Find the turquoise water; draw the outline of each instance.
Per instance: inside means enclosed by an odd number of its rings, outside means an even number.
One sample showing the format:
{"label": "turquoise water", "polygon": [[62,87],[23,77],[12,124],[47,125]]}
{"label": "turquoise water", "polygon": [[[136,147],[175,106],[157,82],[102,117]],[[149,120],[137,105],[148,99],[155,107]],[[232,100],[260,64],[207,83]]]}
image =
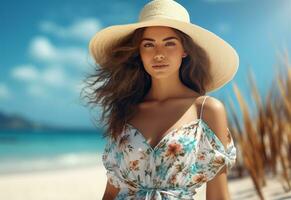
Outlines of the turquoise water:
{"label": "turquoise water", "polygon": [[94,165],[100,165],[100,156],[105,144],[105,139],[103,139],[101,135],[103,133],[96,131],[61,131],[25,130],[19,131],[0,131],[0,173],[13,173],[29,171],[53,169],[72,167]]}

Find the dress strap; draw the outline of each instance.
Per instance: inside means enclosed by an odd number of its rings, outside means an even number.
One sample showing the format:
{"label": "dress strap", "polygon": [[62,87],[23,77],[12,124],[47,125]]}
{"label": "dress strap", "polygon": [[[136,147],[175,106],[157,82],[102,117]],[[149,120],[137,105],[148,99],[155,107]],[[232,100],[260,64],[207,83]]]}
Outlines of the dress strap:
{"label": "dress strap", "polygon": [[199,119],[202,119],[202,115],[204,103],[206,99],[208,96],[205,96],[203,100],[202,105],[200,111],[200,115]]}

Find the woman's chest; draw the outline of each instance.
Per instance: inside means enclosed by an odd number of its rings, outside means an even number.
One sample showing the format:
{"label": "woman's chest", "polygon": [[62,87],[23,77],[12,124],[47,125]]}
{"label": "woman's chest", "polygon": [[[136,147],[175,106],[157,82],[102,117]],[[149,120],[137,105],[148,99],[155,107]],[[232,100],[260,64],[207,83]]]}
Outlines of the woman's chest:
{"label": "woman's chest", "polygon": [[200,129],[199,128],[199,120],[195,120],[177,129],[173,130],[163,137],[155,146],[151,146],[144,137],[138,130],[133,127],[129,126],[126,132],[122,134],[118,143],[118,152],[120,152],[124,161],[127,162],[135,161],[149,163],[147,162],[151,160],[157,162],[161,161],[162,162],[169,161],[169,163],[178,159],[183,160],[183,158],[190,155],[194,155],[198,145],[199,137],[198,137]]}
{"label": "woman's chest", "polygon": [[197,119],[197,113],[195,105],[183,105],[179,104],[181,105],[158,106],[150,108],[144,109],[138,109],[134,117],[130,120],[128,124],[134,129],[139,132],[150,146],[154,147],[169,133],[174,130],[179,128],[188,123],[194,119]]}

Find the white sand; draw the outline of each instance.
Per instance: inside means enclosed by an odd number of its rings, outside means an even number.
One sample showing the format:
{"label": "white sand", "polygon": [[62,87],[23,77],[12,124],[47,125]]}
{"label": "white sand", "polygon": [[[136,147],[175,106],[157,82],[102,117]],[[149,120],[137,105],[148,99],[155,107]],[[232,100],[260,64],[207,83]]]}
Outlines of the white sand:
{"label": "white sand", "polygon": [[[105,189],[106,179],[105,170],[102,165],[101,166],[71,169],[58,170],[27,173],[7,175],[0,175],[0,199],[3,200],[98,200],[102,198]],[[230,181],[229,184],[231,195],[233,200],[241,200],[245,199],[252,200],[259,199],[256,195],[250,178],[243,178],[245,179]],[[291,193],[287,194],[282,193],[282,187],[274,178],[272,182],[268,182],[268,186],[263,190],[267,198],[265,199],[287,199],[291,199]],[[198,195],[195,200],[200,200],[205,199],[205,187],[202,187],[202,189],[198,191]]]}
{"label": "white sand", "polygon": [[18,174],[1,176],[0,179],[0,199],[3,200],[70,200],[96,200],[101,199],[102,192],[106,188],[104,183],[106,179],[105,173],[103,167],[87,167],[89,168],[72,169],[38,172]]}
{"label": "white sand", "polygon": [[[3,175],[0,176],[0,199],[3,200],[84,200],[101,200],[106,186],[106,180],[105,170],[103,166],[91,167],[75,169],[58,170],[26,173],[19,174]],[[201,189],[199,194],[203,195],[203,191]]]}
{"label": "white sand", "polygon": [[[238,179],[230,181],[229,182],[229,187],[232,199],[233,200],[246,200],[244,199],[251,200],[258,200],[259,198],[257,194],[252,181],[250,177],[246,177],[242,179]],[[287,193],[285,193],[281,184],[278,179],[269,177],[268,179],[267,177],[267,185],[262,189],[265,200],[284,200],[291,199],[291,191]]]}

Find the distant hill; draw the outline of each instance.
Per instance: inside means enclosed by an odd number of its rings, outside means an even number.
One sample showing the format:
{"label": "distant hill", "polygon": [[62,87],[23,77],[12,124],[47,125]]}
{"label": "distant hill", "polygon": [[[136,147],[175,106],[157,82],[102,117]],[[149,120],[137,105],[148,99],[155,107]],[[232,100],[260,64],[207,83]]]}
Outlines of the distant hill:
{"label": "distant hill", "polygon": [[84,131],[91,130],[95,130],[91,128],[75,128],[59,127],[46,125],[39,123],[33,122],[21,116],[15,114],[13,115],[9,115],[5,114],[2,112],[0,112],[0,130],[3,129],[7,130],[29,129],[29,130],[33,129],[54,130],[86,130]]}
{"label": "distant hill", "polygon": [[30,129],[39,128],[43,127],[39,124],[34,123],[18,115],[12,115],[10,116],[0,112],[0,129]]}

